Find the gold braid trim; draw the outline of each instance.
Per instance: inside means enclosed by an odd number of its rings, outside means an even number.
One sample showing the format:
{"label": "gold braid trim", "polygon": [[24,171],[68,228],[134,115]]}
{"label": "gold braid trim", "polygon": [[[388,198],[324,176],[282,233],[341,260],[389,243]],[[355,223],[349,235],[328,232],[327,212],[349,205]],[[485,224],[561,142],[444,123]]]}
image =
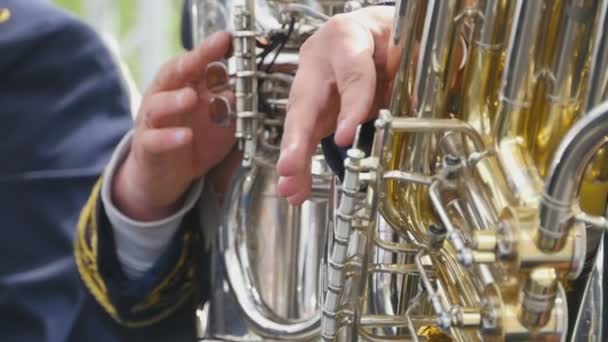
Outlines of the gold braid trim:
{"label": "gold braid trim", "polygon": [[[159,312],[144,319],[123,319],[109,296],[105,282],[98,270],[97,261],[98,256],[97,225],[97,207],[102,181],[101,177],[95,185],[90,196],[81,212],[78,223],[77,234],[75,241],[75,257],[78,270],[82,279],[86,286],[97,301],[114,320],[122,325],[133,328],[144,327],[154,324],[168,317],[190,298],[194,292],[194,265],[189,261],[192,233],[188,231],[184,233],[180,258],[171,272],[146,296],[142,302],[133,306],[129,311],[133,314],[145,312],[149,310],[159,310]],[[176,296],[171,296],[170,293],[176,293]]]}

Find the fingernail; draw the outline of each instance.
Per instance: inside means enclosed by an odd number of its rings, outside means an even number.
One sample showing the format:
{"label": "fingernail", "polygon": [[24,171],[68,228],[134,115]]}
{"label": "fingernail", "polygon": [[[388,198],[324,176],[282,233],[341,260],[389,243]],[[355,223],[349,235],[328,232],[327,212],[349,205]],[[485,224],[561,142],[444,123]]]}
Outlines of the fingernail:
{"label": "fingernail", "polygon": [[216,31],[218,32],[214,32],[208,36],[205,40],[208,42],[206,43],[212,45],[217,44],[217,42],[221,36],[220,33],[222,31]]}
{"label": "fingernail", "polygon": [[175,132],[174,136],[175,142],[179,144],[183,144],[185,140],[186,134],[184,130],[179,130]]}

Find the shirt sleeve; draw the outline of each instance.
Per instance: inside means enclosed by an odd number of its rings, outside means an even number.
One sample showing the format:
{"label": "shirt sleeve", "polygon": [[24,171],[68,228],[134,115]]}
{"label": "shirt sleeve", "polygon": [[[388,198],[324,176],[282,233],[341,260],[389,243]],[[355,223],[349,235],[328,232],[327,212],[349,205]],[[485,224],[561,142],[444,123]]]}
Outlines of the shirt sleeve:
{"label": "shirt sleeve", "polygon": [[194,207],[203,189],[204,182],[203,178],[194,183],[190,190],[182,207],[175,213],[161,220],[145,222],[134,220],[125,215],[112,203],[111,188],[113,177],[118,168],[124,160],[130,149],[132,138],[132,132],[129,132],[123,139],[117,148],[105,172],[101,192],[101,197],[109,222],[112,226],[116,247],[117,257],[126,276],[132,279],[140,278],[151,269],[161,255],[166,249],[177,232],[187,212]]}

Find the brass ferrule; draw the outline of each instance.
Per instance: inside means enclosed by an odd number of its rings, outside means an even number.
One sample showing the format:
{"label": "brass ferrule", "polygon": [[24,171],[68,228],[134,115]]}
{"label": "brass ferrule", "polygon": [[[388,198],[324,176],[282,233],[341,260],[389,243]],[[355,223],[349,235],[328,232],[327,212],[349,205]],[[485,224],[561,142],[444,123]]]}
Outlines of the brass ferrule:
{"label": "brass ferrule", "polygon": [[478,230],[474,232],[473,241],[473,246],[475,250],[480,251],[494,251],[496,248],[498,240],[497,236],[496,231],[492,230]]}
{"label": "brass ferrule", "polygon": [[462,328],[479,328],[481,325],[482,317],[481,312],[479,308],[464,308],[456,306],[451,309],[452,326]]}
{"label": "brass ferrule", "polygon": [[540,267],[533,270],[528,277],[522,289],[519,316],[520,322],[525,326],[531,329],[544,326],[549,321],[551,312],[555,301],[557,286],[557,274],[554,268]]}

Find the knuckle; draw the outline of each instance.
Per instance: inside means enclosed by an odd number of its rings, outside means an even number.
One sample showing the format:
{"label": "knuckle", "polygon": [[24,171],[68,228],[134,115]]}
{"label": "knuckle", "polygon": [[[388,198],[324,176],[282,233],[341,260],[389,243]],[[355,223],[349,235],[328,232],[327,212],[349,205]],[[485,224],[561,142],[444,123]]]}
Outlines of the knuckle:
{"label": "knuckle", "polygon": [[176,70],[179,72],[182,61],[181,57],[174,57],[162,65],[158,74],[154,81],[155,85],[159,88],[163,88],[164,85],[169,82],[174,75]]}
{"label": "knuckle", "polygon": [[146,110],[142,112],[142,117],[143,123],[146,128],[155,128],[155,121],[153,117],[153,112],[150,110]]}
{"label": "knuckle", "polygon": [[329,35],[342,35],[348,31],[352,24],[352,20],[351,15],[345,13],[341,13],[334,16],[329,19],[326,23],[323,28],[324,32]]}
{"label": "knuckle", "polygon": [[159,146],[159,142],[149,139],[149,137],[145,138],[142,136],[138,142],[139,149],[138,149],[141,154],[145,159],[143,160],[152,161],[157,160],[162,157],[163,153]]}
{"label": "knuckle", "polygon": [[316,53],[319,47],[325,50],[329,47],[336,47],[335,44],[328,44],[334,42],[338,43],[343,41],[343,37],[349,34],[352,30],[352,17],[348,14],[337,14],[329,19],[322,27],[304,42],[299,49],[300,54],[305,56],[312,53]]}
{"label": "knuckle", "polygon": [[348,89],[367,80],[368,76],[363,71],[356,69],[348,69],[345,73],[341,75],[341,78],[338,83],[338,90],[341,95]]}
{"label": "knuckle", "polygon": [[311,51],[314,51],[314,47],[316,42],[318,39],[318,32],[317,32],[307,39],[305,41],[300,47],[299,50],[299,54],[301,58],[305,58],[309,55]]}

